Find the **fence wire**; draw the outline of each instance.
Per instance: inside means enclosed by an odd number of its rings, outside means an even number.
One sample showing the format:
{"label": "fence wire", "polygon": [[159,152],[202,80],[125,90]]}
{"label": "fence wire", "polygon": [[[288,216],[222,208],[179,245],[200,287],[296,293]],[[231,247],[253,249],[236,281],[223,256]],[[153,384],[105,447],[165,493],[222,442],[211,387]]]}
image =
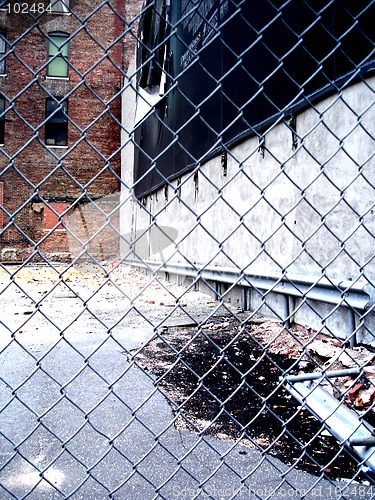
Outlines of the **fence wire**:
{"label": "fence wire", "polygon": [[374,206],[375,63],[372,1],[296,0],[255,2],[248,0],[120,0],[9,2],[0,4],[0,291],[0,499],[269,499],[348,499],[375,498],[375,435]]}

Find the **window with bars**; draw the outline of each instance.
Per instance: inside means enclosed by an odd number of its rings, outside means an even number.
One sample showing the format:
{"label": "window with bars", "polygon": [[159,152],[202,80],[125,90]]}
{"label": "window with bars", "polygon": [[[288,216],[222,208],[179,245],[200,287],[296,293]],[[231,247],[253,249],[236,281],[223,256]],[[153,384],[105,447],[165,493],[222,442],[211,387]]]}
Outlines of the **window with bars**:
{"label": "window with bars", "polygon": [[68,102],[66,101],[59,102],[56,100],[51,98],[46,100],[46,118],[47,120],[45,126],[45,144],[49,146],[66,146],[68,137],[68,120],[67,116],[68,110]]}

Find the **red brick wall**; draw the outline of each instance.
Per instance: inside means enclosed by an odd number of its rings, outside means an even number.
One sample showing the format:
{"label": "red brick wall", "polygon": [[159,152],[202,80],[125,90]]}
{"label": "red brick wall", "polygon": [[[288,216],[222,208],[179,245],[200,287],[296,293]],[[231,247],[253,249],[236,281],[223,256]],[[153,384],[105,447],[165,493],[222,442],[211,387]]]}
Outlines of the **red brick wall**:
{"label": "red brick wall", "polygon": [[[20,260],[31,254],[45,235],[44,221],[48,219],[48,209],[44,203],[74,203],[84,192],[93,200],[119,191],[120,159],[120,129],[121,113],[120,92],[122,85],[123,73],[134,54],[135,40],[129,33],[121,37],[128,28],[120,18],[106,5],[97,10],[85,23],[80,22],[102,4],[102,0],[91,0],[87,2],[71,0],[73,15],[42,14],[38,22],[26,14],[0,12],[0,27],[7,29],[7,37],[15,49],[9,52],[6,63],[7,77],[0,77],[0,91],[6,98],[5,135],[5,145],[0,148],[0,181],[4,186],[3,206],[12,216],[3,216],[2,229],[11,221],[11,226],[0,234],[0,246],[17,248]],[[44,144],[45,101],[49,94],[68,99],[68,114],[71,121],[68,128],[68,149],[48,149]],[[46,78],[47,46],[46,32],[64,31],[71,35],[69,80]],[[38,246],[41,252],[55,252],[56,247],[62,254],[69,252],[67,242],[58,231],[54,231],[45,242]],[[136,14],[143,3],[139,0],[110,0],[110,4],[122,17]],[[55,236],[58,245],[52,243]]]}
{"label": "red brick wall", "polygon": [[43,212],[44,210],[44,230],[54,230],[55,228],[59,230],[64,230],[63,224],[59,223],[60,222],[65,223],[66,216],[58,217],[65,212],[67,208],[67,203],[49,203],[49,205],[44,207]]}
{"label": "red brick wall", "polygon": [[[92,256],[96,259],[103,260],[118,257],[119,247],[119,207],[120,195],[114,195],[105,197],[84,205],[80,204],[73,210],[71,211],[66,219],[66,226],[69,228],[68,237],[69,250],[74,260],[80,256],[87,260]],[[71,235],[79,236],[79,239]]]}

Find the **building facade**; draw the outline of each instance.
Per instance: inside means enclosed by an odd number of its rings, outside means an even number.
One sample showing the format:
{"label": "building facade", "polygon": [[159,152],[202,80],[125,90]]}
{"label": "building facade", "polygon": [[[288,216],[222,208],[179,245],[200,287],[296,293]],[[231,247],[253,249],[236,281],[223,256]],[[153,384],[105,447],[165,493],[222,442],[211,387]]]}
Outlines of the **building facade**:
{"label": "building facade", "polygon": [[[36,3],[1,2],[0,7],[1,60],[0,65],[0,197],[2,226],[0,235],[1,257],[2,262],[49,259],[58,260],[70,258],[69,241],[66,223],[70,215],[84,205],[119,191],[120,147],[120,91],[129,57],[126,53],[134,50],[134,38],[127,34],[131,29],[125,20],[128,8],[133,11],[137,2],[120,0],[82,2],[78,0],[51,1],[45,0]],[[78,253],[85,252],[85,235],[80,234],[73,238],[80,243]],[[103,224],[103,209],[98,209],[98,224]]]}

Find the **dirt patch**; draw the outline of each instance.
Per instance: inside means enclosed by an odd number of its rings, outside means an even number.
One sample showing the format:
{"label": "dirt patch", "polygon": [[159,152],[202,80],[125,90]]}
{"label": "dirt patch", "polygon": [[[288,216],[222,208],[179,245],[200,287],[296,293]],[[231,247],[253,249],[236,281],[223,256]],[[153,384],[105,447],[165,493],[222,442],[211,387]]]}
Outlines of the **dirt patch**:
{"label": "dirt patch", "polygon": [[350,456],[346,450],[340,447],[335,439],[326,432],[320,422],[308,411],[300,408],[299,404],[282,386],[279,378],[283,373],[296,374],[299,370],[310,371],[320,368],[319,361],[307,354],[306,346],[313,333],[301,328],[283,329],[282,325],[271,322],[241,326],[237,320],[223,316],[217,316],[197,328],[170,327],[157,336],[132,358],[143,369],[153,374],[159,386],[169,399],[179,417],[176,421],[179,426],[189,428],[224,439],[241,439],[251,447],[260,449],[290,465],[318,475],[325,473],[332,479],[343,478],[370,479],[362,474],[358,475],[358,461]]}

